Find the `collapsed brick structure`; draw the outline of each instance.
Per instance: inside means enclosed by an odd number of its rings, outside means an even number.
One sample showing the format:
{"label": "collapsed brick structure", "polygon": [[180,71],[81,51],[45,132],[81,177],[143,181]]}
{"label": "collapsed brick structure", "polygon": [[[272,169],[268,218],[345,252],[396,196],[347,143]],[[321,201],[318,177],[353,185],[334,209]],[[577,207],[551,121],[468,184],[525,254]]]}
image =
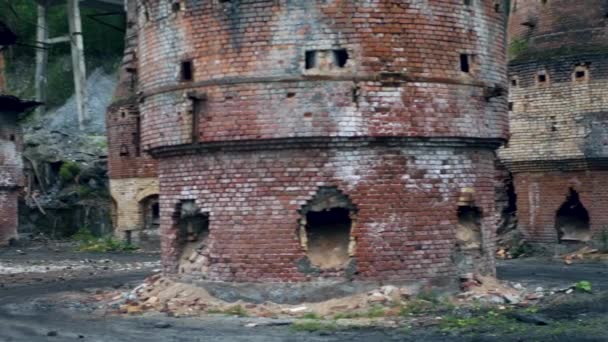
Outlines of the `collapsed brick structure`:
{"label": "collapsed brick structure", "polygon": [[0,246],[6,245],[18,237],[18,197],[24,184],[23,177],[23,165],[21,153],[23,149],[22,136],[17,122],[19,114],[37,105],[37,102],[25,101],[6,93],[4,54],[5,47],[15,43],[17,37],[6,25],[0,22]]}
{"label": "collapsed brick structure", "polygon": [[513,174],[516,193],[519,227],[528,241],[547,243],[574,241],[588,241],[600,236],[608,225],[606,149],[608,97],[608,31],[606,25],[608,9],[608,2],[601,0],[573,1],[564,0],[534,1],[513,0],[512,4],[509,30],[512,58],[509,66],[510,88],[510,145],[500,153],[501,158]]}
{"label": "collapsed brick structure", "polygon": [[119,82],[115,92],[114,99],[106,114],[106,123],[108,135],[108,149],[110,188],[114,209],[113,223],[115,234],[119,237],[138,243],[159,242],[159,215],[157,165],[156,161],[147,153],[141,150],[140,140],[141,120],[136,93],[138,80],[137,57],[137,30],[135,1],[128,1],[127,6],[127,29],[125,43],[125,52],[119,73]]}
{"label": "collapsed brick structure", "polygon": [[310,282],[323,279],[341,280],[426,282],[452,279],[460,272],[493,272],[495,235],[494,182],[495,151],[507,138],[506,59],[504,50],[505,12],[502,1],[348,1],[220,0],[162,1],[138,1],[138,66],[142,149],[151,152],[159,162],[162,257],[165,271],[187,279],[211,282]]}

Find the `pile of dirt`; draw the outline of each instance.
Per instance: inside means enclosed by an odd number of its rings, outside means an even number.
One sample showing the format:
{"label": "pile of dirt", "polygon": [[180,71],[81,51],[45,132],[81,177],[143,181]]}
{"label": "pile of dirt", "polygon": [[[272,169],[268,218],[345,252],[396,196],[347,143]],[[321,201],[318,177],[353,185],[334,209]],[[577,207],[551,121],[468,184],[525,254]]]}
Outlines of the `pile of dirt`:
{"label": "pile of dirt", "polygon": [[497,305],[504,306],[508,305],[527,306],[544,297],[547,293],[542,289],[525,289],[522,285],[502,282],[492,277],[473,275],[462,282],[463,292],[455,295],[441,294],[427,292],[414,295],[409,288],[387,285],[368,292],[316,303],[301,303],[296,305],[282,304],[267,302],[256,304],[242,301],[232,302],[223,301],[212,296],[203,288],[188,284],[177,282],[157,274],[147,279],[143,284],[128,292],[116,291],[100,294],[97,299],[104,303],[109,313],[118,314],[141,314],[147,312],[162,312],[174,317],[195,316],[204,316],[210,314],[227,314],[231,315],[282,318],[333,318],[393,320],[397,317],[405,316],[414,313],[437,311],[438,308],[452,306],[468,306],[480,304],[491,306]]}

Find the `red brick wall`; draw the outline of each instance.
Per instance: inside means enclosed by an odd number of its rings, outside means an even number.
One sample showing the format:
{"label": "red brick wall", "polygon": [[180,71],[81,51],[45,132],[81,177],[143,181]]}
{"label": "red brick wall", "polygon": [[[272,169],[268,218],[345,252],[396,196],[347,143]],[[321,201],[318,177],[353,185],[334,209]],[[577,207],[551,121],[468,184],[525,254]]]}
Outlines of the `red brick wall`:
{"label": "red brick wall", "polygon": [[114,96],[114,103],[107,109],[106,120],[108,142],[109,174],[111,179],[157,177],[157,163],[143,149],[141,143],[141,127],[139,123],[141,119],[136,93],[138,88],[137,47],[136,1],[130,0],[127,3],[127,30],[125,40],[125,49],[123,59],[119,71],[119,81]]}
{"label": "red brick wall", "polygon": [[515,187],[517,191],[517,200],[519,228],[529,242],[538,242],[553,243],[558,241],[557,232],[555,228],[555,220],[557,211],[566,201],[570,188],[578,192],[580,200],[589,213],[591,230],[596,239],[603,230],[608,228],[608,212],[605,207],[608,202],[608,184],[605,180],[608,176],[608,171],[555,171],[551,172],[540,172],[520,173],[514,174]]}
{"label": "red brick wall", "polygon": [[474,187],[475,204],[483,211],[482,229],[485,259],[476,266],[486,272],[492,269],[496,218],[494,208],[494,159],[491,151],[470,149],[406,147],[402,148],[368,147],[352,145],[337,149],[311,149],[297,150],[233,152],[211,155],[203,154],[162,159],[160,166],[161,182],[161,220],[163,243],[163,262],[167,271],[175,272],[179,250],[176,244],[177,229],[173,220],[179,200],[195,199],[202,212],[210,213],[210,248],[211,268],[205,279],[227,281],[302,281],[315,277],[298,271],[297,263],[306,255],[297,238],[299,210],[323,186],[336,186],[359,208],[353,234],[358,239],[354,257],[357,266],[355,279],[425,279],[454,275],[456,268],[453,261],[458,198],[463,188]]}
{"label": "red brick wall", "polygon": [[[198,278],[222,281],[303,281],[319,277],[345,276],[349,269],[313,275],[298,268],[306,253],[298,240],[299,210],[322,187],[338,187],[359,209],[352,235],[357,241],[353,258],[356,262],[354,279],[432,279],[457,274],[456,227],[459,195],[473,191],[475,203],[482,211],[483,256],[475,261],[474,269],[492,273],[496,215],[494,205],[494,150],[507,136],[506,71],[504,9],[496,10],[494,1],[475,1],[472,6],[453,0],[355,2],[342,0],[322,1],[251,0],[231,1],[182,1],[180,7],[166,1],[138,1],[138,69],[143,147],[159,159],[159,171],[164,270],[177,271],[179,251],[175,218],[181,200],[195,200],[202,211],[210,214],[209,271]],[[342,68],[324,54],[345,48],[350,58]],[[183,80],[180,69],[183,61],[193,62],[193,80]],[[307,69],[306,55],[318,51],[319,66]],[[469,55],[470,72],[461,72],[461,54]]]}
{"label": "red brick wall", "polygon": [[140,142],[140,130],[138,123],[140,116],[137,105],[128,103],[119,106],[111,107],[108,111],[106,118],[108,146],[108,162],[110,177],[112,179],[150,177],[156,177],[157,173],[157,163],[147,152],[143,151]]}
{"label": "red brick wall", "polygon": [[[608,38],[605,28],[606,20],[605,16],[608,11],[608,3],[603,0],[586,0],[582,1],[562,0],[548,0],[544,4],[539,0],[511,0],[512,6],[509,27],[509,35],[511,40],[529,41],[528,48],[531,52],[546,52],[551,49],[560,49],[566,47],[565,52],[572,53],[572,48],[583,49],[589,49],[599,45],[605,46]],[[550,54],[555,56],[555,52]]]}
{"label": "red brick wall", "polygon": [[[208,97],[198,121],[200,142],[291,137],[340,136],[416,136],[506,138],[507,131],[505,97],[485,99],[484,87],[506,86],[503,13],[497,13],[491,0],[467,7],[461,1],[435,0],[423,3],[384,1],[358,5],[349,1],[318,2],[314,1],[299,2],[266,0],[251,0],[235,2],[201,1],[186,2],[183,10],[173,14],[170,1],[139,3],[139,78],[145,101],[141,104],[144,147],[149,148],[190,144],[192,120],[189,92],[197,92]],[[345,48],[351,57],[345,68],[319,72],[304,69],[306,51]],[[180,82],[180,63],[185,60],[193,61],[194,82]],[[472,54],[471,74],[460,71],[460,54]]]}
{"label": "red brick wall", "polygon": [[0,189],[0,246],[8,244],[10,239],[17,238],[18,216],[18,200],[19,192],[16,190]]}

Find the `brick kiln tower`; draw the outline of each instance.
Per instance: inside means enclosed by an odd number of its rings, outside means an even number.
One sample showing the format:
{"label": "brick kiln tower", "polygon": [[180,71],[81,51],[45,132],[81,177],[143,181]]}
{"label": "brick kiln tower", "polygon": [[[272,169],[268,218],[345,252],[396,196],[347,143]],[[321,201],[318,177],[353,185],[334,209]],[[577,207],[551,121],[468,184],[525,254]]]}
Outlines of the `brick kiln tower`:
{"label": "brick kiln tower", "polygon": [[426,282],[452,278],[462,271],[492,272],[495,235],[494,176],[495,149],[507,138],[506,68],[503,2],[450,0],[357,2],[351,1],[220,0],[138,1],[138,67],[141,95],[142,147],[159,159],[163,262],[165,271],[210,284],[214,282],[310,282],[317,280],[402,281]]}
{"label": "brick kiln tower", "polygon": [[501,158],[513,173],[517,200],[519,226],[529,242],[544,242],[590,241],[608,227],[608,144],[608,28],[607,24],[608,2],[603,0],[570,1],[566,0],[534,1],[514,0],[512,4],[509,33],[511,50],[514,56],[510,62],[510,111],[511,139],[508,148],[501,152]]}
{"label": "brick kiln tower", "polygon": [[125,43],[125,53],[119,73],[119,82],[115,92],[113,103],[109,106],[106,117],[108,140],[110,189],[113,200],[114,210],[114,231],[118,237],[140,243],[159,241],[159,215],[157,165],[156,161],[147,153],[141,150],[140,138],[141,134],[141,119],[136,95],[138,79],[137,58],[137,36],[136,5],[135,1],[127,1],[127,29]]}
{"label": "brick kiln tower", "polygon": [[22,137],[19,126],[17,122],[19,114],[39,104],[31,101],[24,101],[6,93],[4,66],[4,48],[15,43],[17,36],[4,24],[0,21],[0,246],[6,245],[18,237],[18,197],[24,185],[23,172],[22,152],[23,148]]}

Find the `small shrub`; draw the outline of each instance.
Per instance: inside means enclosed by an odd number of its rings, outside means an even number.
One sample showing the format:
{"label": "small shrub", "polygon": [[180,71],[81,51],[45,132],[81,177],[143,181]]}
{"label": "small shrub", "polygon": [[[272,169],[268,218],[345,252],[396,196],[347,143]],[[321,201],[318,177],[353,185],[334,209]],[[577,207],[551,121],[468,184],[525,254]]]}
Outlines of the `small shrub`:
{"label": "small shrub", "polygon": [[103,253],[110,252],[125,252],[137,250],[139,248],[122,240],[118,240],[112,236],[95,237],[88,229],[84,228],[78,231],[72,238],[79,243],[76,251],[85,252],[99,252]]}
{"label": "small shrub", "polygon": [[292,325],[292,329],[296,331],[317,332],[327,332],[337,330],[338,328],[336,324],[332,322],[327,323],[316,320],[308,320],[296,322]]}
{"label": "small shrub", "polygon": [[575,289],[580,292],[591,293],[592,291],[592,286],[590,282],[588,281],[580,281],[575,284]]}
{"label": "small shrub", "polygon": [[70,161],[69,161],[62,164],[59,171],[59,176],[61,180],[63,183],[67,183],[75,180],[78,175],[80,174],[81,170],[81,169],[78,163]]}
{"label": "small shrub", "polygon": [[225,310],[224,314],[242,317],[247,317],[248,315],[247,311],[241,306],[240,305],[236,305]]}
{"label": "small shrub", "polygon": [[307,313],[302,316],[302,318],[306,319],[310,319],[317,320],[322,318],[321,316],[316,313],[312,312],[311,313]]}

